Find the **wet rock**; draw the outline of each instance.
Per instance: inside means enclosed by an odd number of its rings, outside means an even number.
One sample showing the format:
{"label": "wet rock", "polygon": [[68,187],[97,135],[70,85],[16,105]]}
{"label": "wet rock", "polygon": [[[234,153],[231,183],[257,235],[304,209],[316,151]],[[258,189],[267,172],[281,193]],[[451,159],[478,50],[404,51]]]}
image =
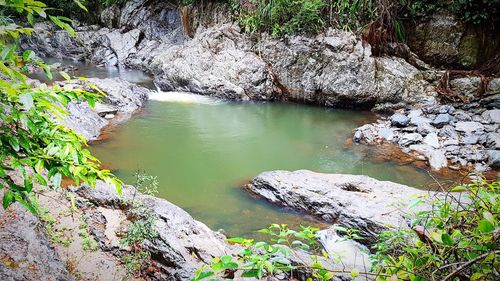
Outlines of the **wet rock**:
{"label": "wet rock", "polygon": [[500,133],[488,133],[486,136],[486,138],[485,147],[498,150],[500,149]]}
{"label": "wet rock", "polygon": [[[340,236],[332,229],[328,229],[324,230],[318,231],[319,238],[318,239],[325,250],[329,255],[331,260],[330,264],[338,264],[335,260],[342,260],[342,265],[338,265],[338,269],[350,272],[354,269],[360,272],[367,272],[372,264],[369,258],[369,249],[365,246],[353,240]],[[351,279],[351,276],[342,276],[335,276],[338,277],[343,277],[347,279]],[[365,280],[365,277],[358,278],[354,280]],[[340,280],[345,280],[342,278],[337,278]]]}
{"label": "wet rock", "polygon": [[428,123],[428,124],[432,122],[432,120],[426,117],[419,116],[415,116],[410,119],[410,124],[416,126],[423,123]]}
{"label": "wet rock", "polygon": [[449,105],[443,105],[439,107],[437,111],[440,114],[444,114],[448,113],[450,114],[454,113],[455,109],[453,106]]}
{"label": "wet rock", "polygon": [[450,81],[450,87],[452,90],[457,92],[461,94],[470,99],[474,98],[478,93],[481,82],[481,78],[479,77],[473,76],[475,77],[467,77],[454,79]]}
{"label": "wet rock", "polygon": [[469,135],[466,135],[466,136],[462,138],[462,142],[467,145],[470,145],[478,143],[479,139],[479,135],[473,134]]}
{"label": "wet rock", "polygon": [[439,128],[443,127],[444,125],[448,125],[452,120],[452,116],[447,113],[443,114],[441,114],[437,115],[435,119],[432,122],[433,125]]}
{"label": "wet rock", "polygon": [[304,212],[330,223],[334,222],[346,227],[355,228],[361,231],[364,243],[373,244],[376,240],[377,233],[390,227],[406,227],[406,221],[396,212],[388,212],[388,208],[397,202],[406,202],[414,195],[423,195],[425,192],[406,186],[389,182],[382,182],[366,176],[345,175],[337,174],[322,174],[304,170],[294,172],[280,171],[264,172],[256,177],[245,187],[248,191],[273,203],[288,207],[298,211]]}
{"label": "wet rock", "polygon": [[423,138],[422,135],[421,135],[417,133],[410,133],[406,134],[403,134],[400,139],[398,143],[402,146],[407,146],[414,143],[422,141]]}
{"label": "wet rock", "polygon": [[484,126],[480,123],[472,121],[466,122],[460,121],[455,124],[455,129],[458,131],[463,132],[467,134],[469,134],[475,131],[480,131],[484,130]]}
{"label": "wet rock", "polygon": [[498,150],[487,150],[486,152],[488,159],[488,165],[493,168],[498,170],[499,168],[500,170],[500,151]]}
{"label": "wet rock", "polygon": [[369,124],[366,124],[361,127],[358,128],[355,133],[353,139],[356,142],[362,142],[360,141],[368,142],[368,143],[373,141],[375,137],[375,131],[374,133],[375,128],[373,125]]}
{"label": "wet rock", "polygon": [[[68,104],[67,109],[69,114],[64,121],[65,125],[84,137],[88,141],[94,140],[99,137],[101,129],[109,124],[110,120],[117,119],[116,122],[122,122],[130,117],[132,114],[143,106],[148,97],[150,90],[117,78],[100,79],[96,78],[89,78],[88,81],[96,86],[106,94],[103,99],[103,103],[97,103],[93,109],[87,102],[72,102]],[[85,82],[72,80],[72,81],[57,82],[64,87],[72,87],[83,88],[88,91],[95,92],[96,90],[88,86]]]}
{"label": "wet rock", "polygon": [[403,127],[409,124],[410,120],[411,119],[402,114],[397,113],[393,115],[392,115],[390,119],[393,126],[399,127]]}
{"label": "wet rock", "polygon": [[458,135],[455,129],[455,127],[449,125],[445,125],[439,132],[439,136],[442,136],[447,138],[456,139],[458,138]]}
{"label": "wet rock", "polygon": [[439,139],[436,133],[431,133],[424,137],[424,138],[422,142],[434,148],[439,148],[440,146]]}
{"label": "wet rock", "polygon": [[500,123],[500,109],[497,109],[493,110],[488,110],[483,112],[481,116],[482,116],[483,119],[493,123],[498,124]]}
{"label": "wet rock", "polygon": [[388,141],[392,141],[393,140],[395,136],[394,134],[394,130],[390,128],[383,128],[378,131],[378,136],[383,138],[384,139]]}
{"label": "wet rock", "polygon": [[454,115],[454,118],[460,121],[472,121],[472,117],[469,113],[462,110],[457,110]]}
{"label": "wet rock", "polygon": [[134,196],[134,190],[130,187],[124,186],[122,197],[118,195],[114,187],[98,181],[96,188],[92,189],[85,185],[73,189],[81,196],[98,206],[119,209],[123,208],[129,205],[133,198],[141,200],[157,219],[155,229],[159,236],[153,241],[147,241],[144,248],[151,252],[153,259],[161,269],[165,279],[186,280],[191,278],[196,270],[204,263],[208,263],[214,257],[233,253],[236,249],[225,242],[223,235],[212,231],[206,225],[193,219],[188,213],[164,199],[138,194]]}
{"label": "wet rock", "polygon": [[52,281],[75,280],[67,271],[64,264],[51,245],[50,240],[43,226],[37,217],[27,211],[24,207],[17,203],[15,203],[6,210],[0,207],[0,280],[43,280]]}

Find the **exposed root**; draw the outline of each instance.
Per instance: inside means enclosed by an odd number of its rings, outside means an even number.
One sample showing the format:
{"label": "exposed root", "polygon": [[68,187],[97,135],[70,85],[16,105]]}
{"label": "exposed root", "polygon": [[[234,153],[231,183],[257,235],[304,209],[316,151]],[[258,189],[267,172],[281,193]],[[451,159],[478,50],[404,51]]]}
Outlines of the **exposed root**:
{"label": "exposed root", "polygon": [[[492,77],[487,76],[480,70],[447,70],[443,75],[440,80],[436,90],[441,96],[444,101],[469,103],[470,102],[481,98],[485,92]],[[473,97],[468,97],[459,92],[452,89],[450,85],[450,80],[457,78],[469,77],[470,76],[477,76],[481,78],[481,82],[479,86],[477,91]]]}

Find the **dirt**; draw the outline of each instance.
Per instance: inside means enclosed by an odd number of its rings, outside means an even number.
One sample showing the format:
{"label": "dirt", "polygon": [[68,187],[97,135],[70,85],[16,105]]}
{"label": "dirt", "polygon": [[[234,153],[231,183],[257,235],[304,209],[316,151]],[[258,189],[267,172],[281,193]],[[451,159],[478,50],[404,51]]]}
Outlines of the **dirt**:
{"label": "dirt", "polygon": [[[102,251],[90,233],[88,226],[85,222],[85,211],[80,208],[76,207],[76,197],[71,198],[72,195],[66,196],[63,192],[47,191],[38,196],[41,207],[48,211],[55,221],[48,232],[56,251],[65,263],[68,270],[77,280],[100,281],[129,280],[126,275],[126,271],[119,259],[109,252]],[[106,220],[111,223],[111,227],[104,230],[112,240],[113,245],[119,246],[119,241],[114,232],[119,226],[123,218],[120,211],[99,208],[102,213],[105,214]],[[89,246],[84,240],[92,239],[93,243]],[[46,220],[45,216],[42,216],[42,220]]]}

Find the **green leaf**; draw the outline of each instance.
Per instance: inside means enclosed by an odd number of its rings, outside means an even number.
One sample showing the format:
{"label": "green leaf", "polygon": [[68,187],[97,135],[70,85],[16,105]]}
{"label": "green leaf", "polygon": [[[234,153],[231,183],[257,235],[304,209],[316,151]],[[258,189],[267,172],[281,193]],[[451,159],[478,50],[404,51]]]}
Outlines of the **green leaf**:
{"label": "green leaf", "polygon": [[43,185],[46,186],[47,184],[47,183],[44,177],[37,173],[34,174],[34,175],[38,182]]}
{"label": "green leaf", "polygon": [[1,166],[0,169],[0,178],[4,178],[8,176],[7,175],[3,168]]}
{"label": "green leaf", "polygon": [[88,10],[80,1],[76,0],[73,1],[82,9],[87,12],[88,12]]}
{"label": "green leaf", "polygon": [[8,191],[4,193],[3,202],[3,208],[6,209],[15,201],[14,194],[12,191]]}
{"label": "green leaf", "polygon": [[8,139],[8,141],[12,148],[17,152],[18,152],[20,148],[18,139],[14,136],[10,136]]}
{"label": "green leaf", "polygon": [[55,188],[59,188],[61,184],[62,179],[62,175],[60,173],[56,173],[53,178],[53,185]]}
{"label": "green leaf", "polygon": [[71,78],[67,73],[63,71],[59,71],[59,73],[64,79],[68,81],[72,79]]}
{"label": "green leaf", "polygon": [[259,271],[257,269],[253,269],[251,270],[250,270],[243,272],[241,276],[246,278],[257,277],[259,276]]}
{"label": "green leaf", "polygon": [[35,58],[35,54],[34,52],[30,50],[25,50],[27,51],[23,52],[23,56],[22,56],[24,61],[27,62],[28,62]]}
{"label": "green leaf", "polygon": [[483,212],[483,217],[488,221],[493,224],[495,224],[495,219],[491,213],[486,211],[487,212]]}
{"label": "green leaf", "polygon": [[38,160],[34,167],[36,172],[40,174],[42,174],[44,167],[44,162],[41,158],[40,160]]}
{"label": "green leaf", "polygon": [[224,263],[228,263],[232,261],[232,257],[227,255],[220,257],[221,261]]}
{"label": "green leaf", "polygon": [[493,231],[494,229],[494,225],[490,222],[487,220],[483,219],[479,221],[478,225],[478,229],[483,233],[488,233]]}
{"label": "green leaf", "polygon": [[449,246],[452,246],[453,244],[453,239],[448,233],[444,232],[443,232],[441,236],[441,239],[443,243]]}

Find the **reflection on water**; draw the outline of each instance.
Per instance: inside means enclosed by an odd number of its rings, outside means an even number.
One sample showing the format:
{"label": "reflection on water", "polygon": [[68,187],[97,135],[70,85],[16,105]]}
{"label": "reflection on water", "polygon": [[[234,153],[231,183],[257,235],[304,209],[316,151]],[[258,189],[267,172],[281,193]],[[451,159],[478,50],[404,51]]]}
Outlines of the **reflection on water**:
{"label": "reflection on water", "polygon": [[[44,59],[46,64],[53,66],[53,80],[57,81],[64,80],[64,79],[59,73],[57,66],[62,66],[62,70],[64,71],[73,77],[79,77],[81,76],[91,78],[111,78],[118,77],[126,81],[144,86],[150,88],[154,88],[153,79],[142,71],[123,68],[113,66],[101,67],[97,67],[91,64],[83,62],[76,62],[68,60],[55,59],[51,58]],[[42,70],[40,70],[30,75],[31,78],[46,82],[50,82]]]}
{"label": "reflection on water", "polygon": [[282,169],[288,170],[307,169],[323,172],[361,174],[372,176],[381,180],[390,180],[415,186],[426,183],[429,179],[425,172],[384,162],[375,163],[366,159],[363,152],[344,149],[344,143],[351,135],[353,129],[367,121],[372,116],[365,113],[286,104],[219,102],[210,98],[176,93],[165,99],[167,93],[158,93],[143,111],[117,130],[115,137],[107,142],[93,146],[92,151],[115,170],[118,176],[129,182],[133,181],[132,174],[138,169],[145,169],[149,174],[158,175],[161,187],[159,195],[184,208],[197,219],[216,229],[223,228],[231,235],[247,235],[255,230],[276,222],[297,225],[315,223],[302,216],[282,210],[249,196],[240,188],[243,183],[263,171]]}

